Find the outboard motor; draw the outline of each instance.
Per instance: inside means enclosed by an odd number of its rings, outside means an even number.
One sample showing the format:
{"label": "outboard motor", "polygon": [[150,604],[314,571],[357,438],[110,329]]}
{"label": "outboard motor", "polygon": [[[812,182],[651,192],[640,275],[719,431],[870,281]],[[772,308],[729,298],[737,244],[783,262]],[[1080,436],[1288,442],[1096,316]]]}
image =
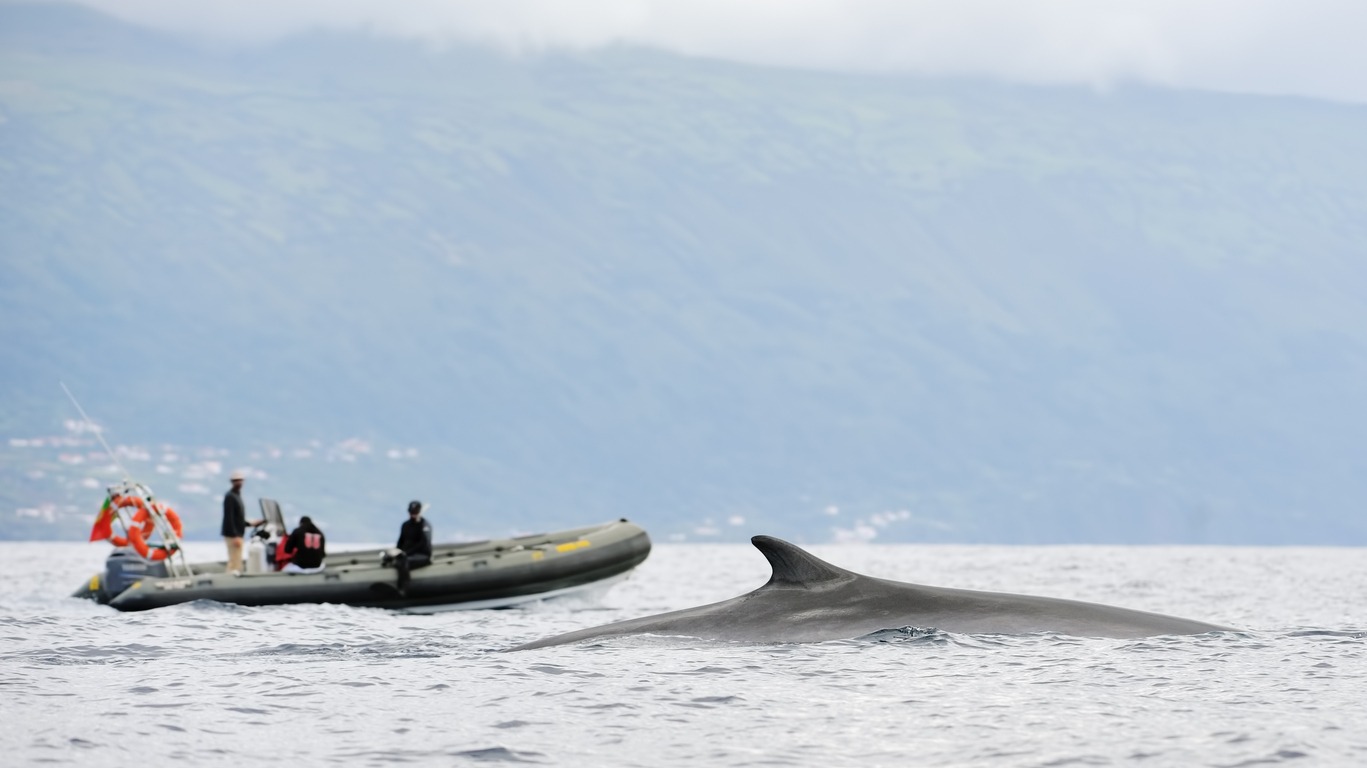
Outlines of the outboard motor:
{"label": "outboard motor", "polygon": [[166,577],[168,573],[165,561],[151,562],[144,560],[132,548],[115,548],[106,560],[104,577],[99,589],[99,602],[106,603],[141,579],[149,577]]}

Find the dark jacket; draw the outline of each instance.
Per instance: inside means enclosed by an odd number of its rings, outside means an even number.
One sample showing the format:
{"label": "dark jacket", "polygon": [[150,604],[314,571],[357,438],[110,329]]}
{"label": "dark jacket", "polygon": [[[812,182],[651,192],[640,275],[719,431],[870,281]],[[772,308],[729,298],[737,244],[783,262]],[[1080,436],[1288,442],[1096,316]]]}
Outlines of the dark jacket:
{"label": "dark jacket", "polygon": [[230,490],[225,495],[223,503],[223,518],[221,533],[223,537],[244,537],[246,529],[245,505],[240,493],[234,490]]}
{"label": "dark jacket", "polygon": [[431,555],[432,549],[431,539],[432,535],[432,529],[429,523],[423,518],[413,519],[411,518],[403,523],[396,547],[411,555]]}
{"label": "dark jacket", "polygon": [[290,535],[285,544],[285,551],[291,555],[290,562],[301,568],[316,568],[322,565],[326,555],[325,548],[325,536],[317,526],[309,521],[300,524]]}

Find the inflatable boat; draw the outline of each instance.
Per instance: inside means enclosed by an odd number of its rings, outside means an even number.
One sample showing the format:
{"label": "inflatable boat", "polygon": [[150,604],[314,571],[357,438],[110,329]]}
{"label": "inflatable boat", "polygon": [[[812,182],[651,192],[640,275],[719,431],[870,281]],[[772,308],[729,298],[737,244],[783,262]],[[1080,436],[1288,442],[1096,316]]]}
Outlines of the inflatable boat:
{"label": "inflatable boat", "polygon": [[[430,566],[412,569],[409,584],[400,589],[397,572],[382,549],[328,553],[323,570],[315,573],[276,571],[268,565],[253,567],[250,559],[245,573],[227,572],[225,562],[187,563],[180,557],[155,557],[160,551],[143,547],[116,547],[106,561],[105,570],[92,576],[73,596],[92,599],[122,611],[139,611],[202,600],[253,606],[305,603],[329,603],[392,609],[413,613],[431,613],[450,610],[505,607],[602,586],[622,577],[646,559],[652,546],[645,530],[623,519],[590,526],[496,540],[434,545]],[[262,499],[268,525],[284,526],[276,502]]]}

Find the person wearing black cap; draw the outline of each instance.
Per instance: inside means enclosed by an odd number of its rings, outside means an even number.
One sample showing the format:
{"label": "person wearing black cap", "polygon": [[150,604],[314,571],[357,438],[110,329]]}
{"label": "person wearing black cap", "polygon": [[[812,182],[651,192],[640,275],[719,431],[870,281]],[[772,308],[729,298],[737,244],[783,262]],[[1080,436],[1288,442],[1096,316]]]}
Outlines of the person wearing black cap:
{"label": "person wearing black cap", "polygon": [[408,506],[409,519],[403,523],[396,546],[398,550],[392,561],[398,571],[398,589],[405,590],[410,580],[410,570],[430,565],[432,550],[432,527],[422,516],[423,504],[415,499]]}

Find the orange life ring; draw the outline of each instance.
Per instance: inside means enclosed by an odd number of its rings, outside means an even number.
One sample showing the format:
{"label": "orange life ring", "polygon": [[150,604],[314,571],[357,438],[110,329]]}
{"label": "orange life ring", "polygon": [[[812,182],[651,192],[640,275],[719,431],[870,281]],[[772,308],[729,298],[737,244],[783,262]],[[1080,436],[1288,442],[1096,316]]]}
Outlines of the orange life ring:
{"label": "orange life ring", "polygon": [[[128,507],[134,507],[138,510],[131,519],[134,524],[141,524],[143,538],[150,534],[155,525],[148,514],[145,502],[139,496],[127,496],[115,495],[111,501],[111,508],[115,511]],[[111,537],[111,543],[118,547],[128,546],[132,539],[131,534],[127,537],[115,535]]]}
{"label": "orange life ring", "polygon": [[137,553],[143,558],[154,562],[164,560],[171,555],[172,549],[165,547],[158,547],[154,548],[150,546],[140,528],[134,527],[129,530],[129,541]]}
{"label": "orange life ring", "polygon": [[112,498],[112,506],[116,508],[129,507],[136,507],[140,509],[146,509],[146,505],[144,501],[141,497],[134,495],[125,496],[117,495]]}
{"label": "orange life ring", "polygon": [[183,526],[180,518],[173,508],[161,504],[160,508],[162,515],[171,527],[178,538],[183,537]]}
{"label": "orange life ring", "polygon": [[[166,547],[152,547],[147,543],[147,538],[155,528],[155,522],[145,505],[138,504],[139,508],[132,518],[127,537],[122,545],[118,541],[124,537],[114,537],[113,541],[118,546],[131,545],[140,556],[151,561],[159,561],[167,558],[172,550]],[[183,537],[183,526],[179,515],[169,506],[158,505],[161,513],[178,538]]]}

